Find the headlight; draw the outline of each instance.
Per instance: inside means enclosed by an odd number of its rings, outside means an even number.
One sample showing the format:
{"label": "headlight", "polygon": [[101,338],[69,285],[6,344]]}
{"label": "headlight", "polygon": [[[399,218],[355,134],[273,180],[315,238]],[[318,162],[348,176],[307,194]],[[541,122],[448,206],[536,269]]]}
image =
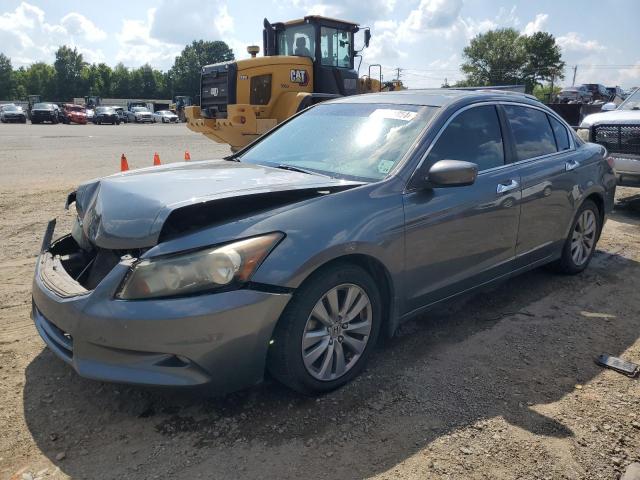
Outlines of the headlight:
{"label": "headlight", "polygon": [[578,137],[585,141],[586,142],[590,142],[590,129],[588,128],[578,128],[577,133]]}
{"label": "headlight", "polygon": [[282,233],[272,233],[263,236],[251,238],[216,247],[153,259],[146,259],[138,262],[124,280],[116,297],[122,299],[141,299],[182,295],[211,290],[228,286],[238,285],[248,281],[254,272],[270,252],[284,236]]}

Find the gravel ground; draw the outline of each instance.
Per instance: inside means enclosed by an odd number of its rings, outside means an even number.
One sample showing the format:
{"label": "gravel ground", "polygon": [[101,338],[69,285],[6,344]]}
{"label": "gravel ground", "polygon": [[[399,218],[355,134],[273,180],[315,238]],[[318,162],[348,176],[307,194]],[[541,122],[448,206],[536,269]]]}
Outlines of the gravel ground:
{"label": "gravel ground", "polygon": [[0,478],[250,478],[617,479],[630,463],[640,461],[640,381],[595,366],[593,358],[604,351],[640,363],[640,190],[619,189],[616,210],[607,223],[592,264],[583,275],[564,278],[538,269],[477,295],[459,299],[404,325],[397,337],[381,345],[364,374],[347,387],[318,399],[301,397],[271,382],[220,399],[207,390],[163,390],[101,383],[82,379],[44,347],[29,318],[31,278],[36,253],[48,218],[59,216],[59,233],[69,228],[71,216],[62,209],[66,194],[82,180],[116,171],[121,153],[126,153],[132,168],[150,165],[156,150],[164,161],[179,160],[188,148],[194,161],[223,155],[228,151],[179,125],[64,126],[1,125],[0,130],[0,274]]}

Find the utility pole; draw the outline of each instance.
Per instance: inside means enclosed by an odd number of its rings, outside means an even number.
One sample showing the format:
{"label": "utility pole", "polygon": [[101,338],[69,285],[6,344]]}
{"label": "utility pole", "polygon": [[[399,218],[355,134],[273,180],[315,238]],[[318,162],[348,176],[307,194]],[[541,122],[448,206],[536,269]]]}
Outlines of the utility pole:
{"label": "utility pole", "polygon": [[399,80],[400,78],[401,73],[402,69],[399,67],[396,68],[397,73],[396,80]]}
{"label": "utility pole", "polygon": [[575,86],[575,83],[577,71],[578,65],[575,65],[573,69],[573,75],[572,86]]}

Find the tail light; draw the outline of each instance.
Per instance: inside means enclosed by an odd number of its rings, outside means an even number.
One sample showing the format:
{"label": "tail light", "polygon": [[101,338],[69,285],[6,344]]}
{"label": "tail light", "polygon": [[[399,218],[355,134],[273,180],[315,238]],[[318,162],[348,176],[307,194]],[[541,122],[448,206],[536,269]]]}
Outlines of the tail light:
{"label": "tail light", "polygon": [[609,165],[612,170],[614,170],[614,167],[615,161],[614,157],[610,156],[609,155],[606,159],[607,164]]}

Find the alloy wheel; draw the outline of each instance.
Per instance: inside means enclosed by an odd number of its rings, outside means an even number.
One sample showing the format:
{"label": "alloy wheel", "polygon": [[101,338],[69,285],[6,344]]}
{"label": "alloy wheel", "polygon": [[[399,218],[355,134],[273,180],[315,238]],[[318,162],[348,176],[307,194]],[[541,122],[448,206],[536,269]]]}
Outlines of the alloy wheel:
{"label": "alloy wheel", "polygon": [[597,224],[595,215],[592,210],[587,209],[582,212],[576,223],[572,234],[571,247],[571,255],[576,266],[582,266],[589,258],[595,245],[596,237],[596,226]]}
{"label": "alloy wheel", "polygon": [[302,356],[305,368],[314,378],[323,381],[330,381],[341,377],[349,371],[358,361],[364,352],[370,337],[372,326],[372,306],[369,297],[362,288],[354,284],[341,284],[328,291],[318,300],[307,320],[302,338]]}

